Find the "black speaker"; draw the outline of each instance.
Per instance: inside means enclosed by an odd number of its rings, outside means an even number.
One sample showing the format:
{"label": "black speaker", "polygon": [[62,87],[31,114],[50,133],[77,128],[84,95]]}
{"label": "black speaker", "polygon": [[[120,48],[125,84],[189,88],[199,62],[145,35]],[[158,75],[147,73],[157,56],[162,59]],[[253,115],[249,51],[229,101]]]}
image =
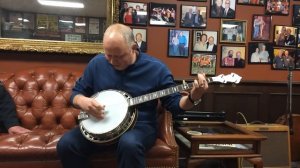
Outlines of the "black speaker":
{"label": "black speaker", "polygon": [[[239,125],[251,131],[253,131],[261,134],[267,137],[267,140],[262,141],[261,146],[261,153],[263,157],[264,168],[290,168],[291,166],[290,144],[290,140],[289,127],[285,125],[275,124],[241,124]],[[243,168],[247,168],[254,167],[246,161],[242,161],[242,166]]]}

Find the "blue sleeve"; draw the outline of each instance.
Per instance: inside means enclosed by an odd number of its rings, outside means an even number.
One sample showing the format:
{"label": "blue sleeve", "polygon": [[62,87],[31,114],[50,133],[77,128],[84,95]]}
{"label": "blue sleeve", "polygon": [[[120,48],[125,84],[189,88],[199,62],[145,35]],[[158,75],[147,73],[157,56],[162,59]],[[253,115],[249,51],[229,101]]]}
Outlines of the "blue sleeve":
{"label": "blue sleeve", "polygon": [[[20,125],[17,115],[15,103],[13,99],[9,93],[4,87],[1,82],[0,84],[0,98],[1,96],[0,103],[0,125],[6,127],[4,128],[0,128],[2,133],[2,131],[8,132],[7,131],[10,127]],[[4,125],[1,125],[2,124]],[[2,130],[3,129],[5,130]]]}
{"label": "blue sleeve", "polygon": [[93,81],[94,69],[95,59],[92,59],[88,64],[85,70],[84,71],[83,75],[76,81],[75,85],[72,90],[72,93],[70,99],[71,103],[73,103],[73,100],[75,96],[80,94],[88,97],[92,96],[93,92],[94,94],[93,87]]}
{"label": "blue sleeve", "polygon": [[[181,98],[182,97],[180,93],[175,93],[168,96],[163,97],[160,99],[162,103],[162,106],[166,108],[168,111],[172,112],[173,115],[177,115],[179,113],[183,112],[184,110],[180,108],[180,107],[179,103]],[[165,88],[161,88],[164,89],[172,87],[177,85],[176,84],[174,81],[173,75],[171,73],[167,68],[163,69],[161,76],[162,76],[160,83]]]}

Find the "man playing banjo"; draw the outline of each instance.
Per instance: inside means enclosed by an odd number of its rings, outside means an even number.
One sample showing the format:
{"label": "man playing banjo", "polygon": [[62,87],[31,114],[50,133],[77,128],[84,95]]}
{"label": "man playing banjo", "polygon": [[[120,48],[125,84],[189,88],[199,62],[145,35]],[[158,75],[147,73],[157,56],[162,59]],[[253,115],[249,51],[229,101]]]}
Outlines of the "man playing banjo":
{"label": "man playing banjo", "polygon": [[[104,120],[110,120],[113,113],[109,110],[118,107],[116,98],[110,99],[110,96],[105,96],[104,101],[98,101],[93,95],[100,92],[108,90],[112,93],[119,94],[118,90],[128,94],[133,97],[136,97],[160,90],[176,86],[172,74],[165,64],[156,58],[140,52],[135,42],[131,28],[121,24],[113,24],[107,28],[104,34],[103,45],[105,54],[100,54],[94,57],[88,64],[83,74],[76,83],[71,96],[71,101],[75,107],[79,108],[92,118],[92,122],[100,122]],[[118,164],[120,168],[145,168],[145,154],[154,144],[157,137],[157,128],[156,113],[158,98],[153,100],[138,104],[135,99],[135,101],[124,101],[126,105],[122,106],[127,108],[133,104],[137,104],[136,108],[138,113],[135,124],[132,128],[120,135],[115,143],[101,144],[93,142],[94,139],[87,139],[82,133],[79,127],[74,128],[68,132],[64,134],[57,144],[57,152],[64,168],[88,168],[88,159],[91,154],[103,151],[108,147],[115,147]],[[178,113],[191,108],[197,103],[208,88],[208,84],[204,74],[199,74],[192,84],[192,88],[188,96],[183,96],[178,92],[159,98],[163,107],[170,111],[175,115]],[[159,92],[152,95],[156,97]],[[150,97],[143,97],[144,100]],[[109,108],[110,104],[114,104]],[[109,102],[107,105],[105,101]]]}

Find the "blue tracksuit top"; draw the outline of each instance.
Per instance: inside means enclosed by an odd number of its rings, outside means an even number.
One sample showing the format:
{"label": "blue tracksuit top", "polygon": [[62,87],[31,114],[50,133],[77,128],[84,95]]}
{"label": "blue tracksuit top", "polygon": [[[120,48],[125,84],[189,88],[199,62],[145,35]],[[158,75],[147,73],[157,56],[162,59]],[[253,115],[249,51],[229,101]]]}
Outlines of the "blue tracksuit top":
{"label": "blue tracksuit top", "polygon": [[[166,65],[159,60],[144,53],[140,53],[137,57],[136,62],[125,69],[121,71],[114,69],[112,65],[108,62],[103,54],[100,54],[94,57],[88,64],[82,76],[77,80],[71,96],[71,103],[75,95],[80,94],[90,97],[94,94],[103,90],[111,89],[124,91],[132,97],[136,97],[171,87],[176,85],[175,84],[173,77]],[[157,100],[153,100],[151,101],[145,102],[136,106],[138,110],[138,116],[137,121],[150,122],[156,122],[156,116]],[[160,98],[161,102],[164,107],[175,115],[183,110],[180,108],[179,103],[181,96],[178,92],[170,95]]]}

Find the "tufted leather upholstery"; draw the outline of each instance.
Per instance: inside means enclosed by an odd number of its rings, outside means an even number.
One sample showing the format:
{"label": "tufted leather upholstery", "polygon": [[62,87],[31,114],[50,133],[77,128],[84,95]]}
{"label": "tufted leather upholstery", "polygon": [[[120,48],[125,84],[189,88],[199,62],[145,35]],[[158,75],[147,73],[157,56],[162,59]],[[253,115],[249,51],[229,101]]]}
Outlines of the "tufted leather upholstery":
{"label": "tufted leather upholstery", "polygon": [[[29,70],[25,70],[12,74],[0,74],[0,80],[3,81],[6,88],[12,96],[15,102],[18,116],[23,126],[33,131],[30,133],[15,135],[9,135],[4,133],[0,134],[0,168],[16,168],[21,166],[33,168],[60,168],[61,166],[57,157],[56,150],[56,145],[62,134],[77,125],[77,117],[79,110],[72,107],[69,101],[71,90],[76,80],[80,76],[81,72],[75,72],[68,69],[52,67],[45,67]],[[155,145],[150,150],[147,154],[146,162],[148,167],[178,167],[178,148],[174,138],[172,127],[172,120],[171,113],[159,107],[159,123],[160,133]],[[106,151],[105,153],[93,156],[91,160],[93,167],[116,167],[116,161],[112,151]]]}

